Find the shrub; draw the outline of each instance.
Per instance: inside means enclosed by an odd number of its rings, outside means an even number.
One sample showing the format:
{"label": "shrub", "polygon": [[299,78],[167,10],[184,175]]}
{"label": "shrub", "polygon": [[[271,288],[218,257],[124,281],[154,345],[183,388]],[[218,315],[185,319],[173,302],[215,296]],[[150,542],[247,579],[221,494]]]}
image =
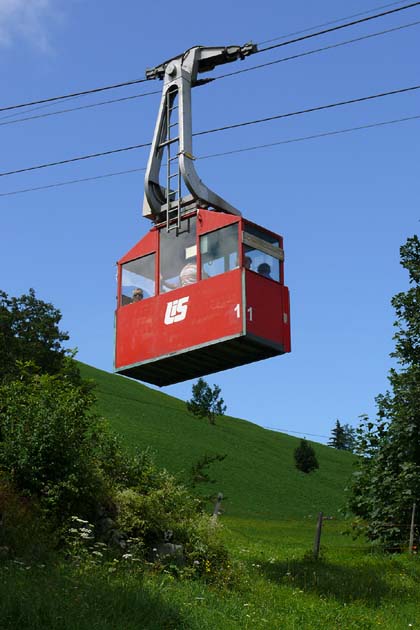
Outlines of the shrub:
{"label": "shrub", "polygon": [[38,502],[30,497],[20,495],[12,483],[0,475],[0,558],[7,558],[16,556],[21,557],[25,556],[37,561],[45,559],[49,554],[50,550],[54,544],[54,535],[40,511]]}
{"label": "shrub", "polygon": [[296,468],[301,471],[305,473],[309,473],[319,468],[319,466],[314,449],[306,440],[307,439],[302,439],[299,446],[295,449],[294,454]]}
{"label": "shrub", "polygon": [[57,526],[73,513],[91,517],[107,490],[106,478],[99,445],[107,441],[105,423],[90,410],[93,400],[92,394],[56,376],[44,375],[26,377],[19,381],[14,381],[0,387],[0,467],[19,492],[38,500],[41,509],[47,513]]}
{"label": "shrub", "polygon": [[219,539],[219,528],[213,520],[199,509],[200,501],[193,496],[166,471],[156,469],[150,458],[146,458],[147,464],[147,474],[143,473],[139,478],[136,487],[122,488],[116,494],[117,515],[116,520],[117,527],[128,537],[140,541],[149,557],[153,557],[152,550],[157,548],[165,539],[176,545],[182,545],[185,563],[193,574],[202,575],[209,579],[214,579],[218,570],[225,566],[228,560],[227,551]]}

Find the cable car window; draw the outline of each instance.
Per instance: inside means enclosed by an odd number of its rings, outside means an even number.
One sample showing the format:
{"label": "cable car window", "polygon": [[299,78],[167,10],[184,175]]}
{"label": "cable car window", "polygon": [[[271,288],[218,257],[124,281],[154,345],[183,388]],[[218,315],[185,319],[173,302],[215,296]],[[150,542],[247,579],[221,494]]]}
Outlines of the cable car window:
{"label": "cable car window", "polygon": [[120,304],[122,306],[143,300],[147,298],[155,296],[155,254],[151,254],[129,262],[122,265],[121,297]]}
{"label": "cable car window", "polygon": [[244,255],[251,259],[251,264],[250,269],[265,277],[280,282],[280,261],[277,259],[267,254],[256,249],[251,249],[245,248]]}
{"label": "cable car window", "polygon": [[248,269],[270,279],[280,282],[280,261],[276,258],[255,248],[252,248],[248,246],[244,246],[244,266]]}
{"label": "cable car window", "polygon": [[197,270],[196,221],[196,216],[182,219],[181,226],[178,230],[173,229],[168,232],[166,227],[161,228],[159,236],[160,246],[160,292],[167,292],[182,286],[195,283],[197,279]]}
{"label": "cable car window", "polygon": [[281,278],[281,269],[280,264],[284,257],[283,249],[281,249],[279,239],[274,235],[265,232],[255,226],[247,224],[243,234],[244,254],[244,266],[254,271],[267,278],[280,282]]}
{"label": "cable car window", "polygon": [[238,267],[238,224],[231,225],[201,236],[200,241],[201,267],[201,278],[212,277]]}
{"label": "cable car window", "polygon": [[280,247],[279,239],[276,235],[266,232],[257,226],[246,223],[245,226],[245,233],[253,236],[258,238],[275,247]]}

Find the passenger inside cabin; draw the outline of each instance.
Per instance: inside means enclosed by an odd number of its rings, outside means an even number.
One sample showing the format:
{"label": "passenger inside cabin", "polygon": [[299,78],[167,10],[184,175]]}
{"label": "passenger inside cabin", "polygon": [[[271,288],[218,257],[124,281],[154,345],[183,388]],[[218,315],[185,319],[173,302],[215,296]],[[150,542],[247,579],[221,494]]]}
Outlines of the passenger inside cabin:
{"label": "passenger inside cabin", "polygon": [[132,302],[138,302],[142,300],[143,300],[144,296],[143,290],[140,288],[136,288],[133,290],[132,297]]}
{"label": "passenger inside cabin", "polygon": [[252,260],[250,256],[245,255],[244,258],[244,267],[247,269],[251,269],[252,265]]}
{"label": "passenger inside cabin", "polygon": [[269,264],[264,262],[259,265],[257,270],[259,274],[267,278],[268,278],[272,279],[271,274],[271,268]]}
{"label": "passenger inside cabin", "polygon": [[181,287],[189,285],[195,283],[197,280],[197,266],[196,257],[194,257],[189,260],[181,270],[180,275],[180,285]]}

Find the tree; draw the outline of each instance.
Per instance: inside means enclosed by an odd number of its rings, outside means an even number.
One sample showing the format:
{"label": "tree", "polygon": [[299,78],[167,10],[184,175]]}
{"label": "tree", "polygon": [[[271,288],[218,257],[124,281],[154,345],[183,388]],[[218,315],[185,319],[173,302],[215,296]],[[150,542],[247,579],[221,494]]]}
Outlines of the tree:
{"label": "tree", "polygon": [[309,473],[319,468],[319,466],[314,449],[308,442],[305,438],[300,440],[300,445],[295,449],[294,454],[295,464],[297,469],[305,473]]}
{"label": "tree", "polygon": [[36,366],[41,373],[56,374],[60,372],[66,372],[71,378],[77,378],[78,371],[74,362],[68,359],[73,356],[72,351],[64,349],[62,344],[69,339],[68,334],[58,329],[62,314],[53,305],[36,298],[35,291],[31,288],[28,293],[18,297],[9,297],[4,291],[0,291],[0,383],[10,381],[17,377],[19,373],[18,363],[25,363],[30,362]]}
{"label": "tree", "polygon": [[413,502],[420,504],[420,274],[420,239],[415,235],[407,240],[400,250],[402,266],[408,271],[410,287],[408,291],[398,293],[391,301],[397,316],[394,326],[397,330],[394,336],[395,349],[391,356],[396,359],[401,369],[391,368],[388,379],[392,390],[376,397],[377,417],[373,422],[366,415],[358,431],[357,451],[362,456],[350,488],[349,507],[357,517],[367,522],[367,534],[369,538],[383,543],[390,548],[400,547],[408,542],[408,528]]}
{"label": "tree", "polygon": [[214,385],[212,389],[204,379],[199,378],[196,384],[192,385],[192,396],[191,400],[187,401],[187,409],[195,415],[199,417],[207,417],[210,423],[214,425],[215,421],[217,415],[224,415],[227,408],[222,397],[220,397],[221,391],[220,386]]}
{"label": "tree", "polygon": [[339,450],[353,451],[354,447],[355,437],[355,429],[348,424],[342,425],[338,419],[335,425],[331,432],[331,437],[328,443],[328,445]]}

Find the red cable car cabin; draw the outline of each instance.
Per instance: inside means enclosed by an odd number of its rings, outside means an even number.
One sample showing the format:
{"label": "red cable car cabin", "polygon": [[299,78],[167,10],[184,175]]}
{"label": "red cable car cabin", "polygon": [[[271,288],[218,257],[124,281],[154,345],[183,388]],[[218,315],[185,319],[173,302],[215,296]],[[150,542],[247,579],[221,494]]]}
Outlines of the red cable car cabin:
{"label": "red cable car cabin", "polygon": [[284,285],[283,238],[238,216],[200,209],[181,218],[180,228],[168,230],[166,224],[156,226],[118,262],[118,302],[116,317],[115,371],[126,376],[160,386],[171,384],[290,352],[290,316],[288,288]]}

